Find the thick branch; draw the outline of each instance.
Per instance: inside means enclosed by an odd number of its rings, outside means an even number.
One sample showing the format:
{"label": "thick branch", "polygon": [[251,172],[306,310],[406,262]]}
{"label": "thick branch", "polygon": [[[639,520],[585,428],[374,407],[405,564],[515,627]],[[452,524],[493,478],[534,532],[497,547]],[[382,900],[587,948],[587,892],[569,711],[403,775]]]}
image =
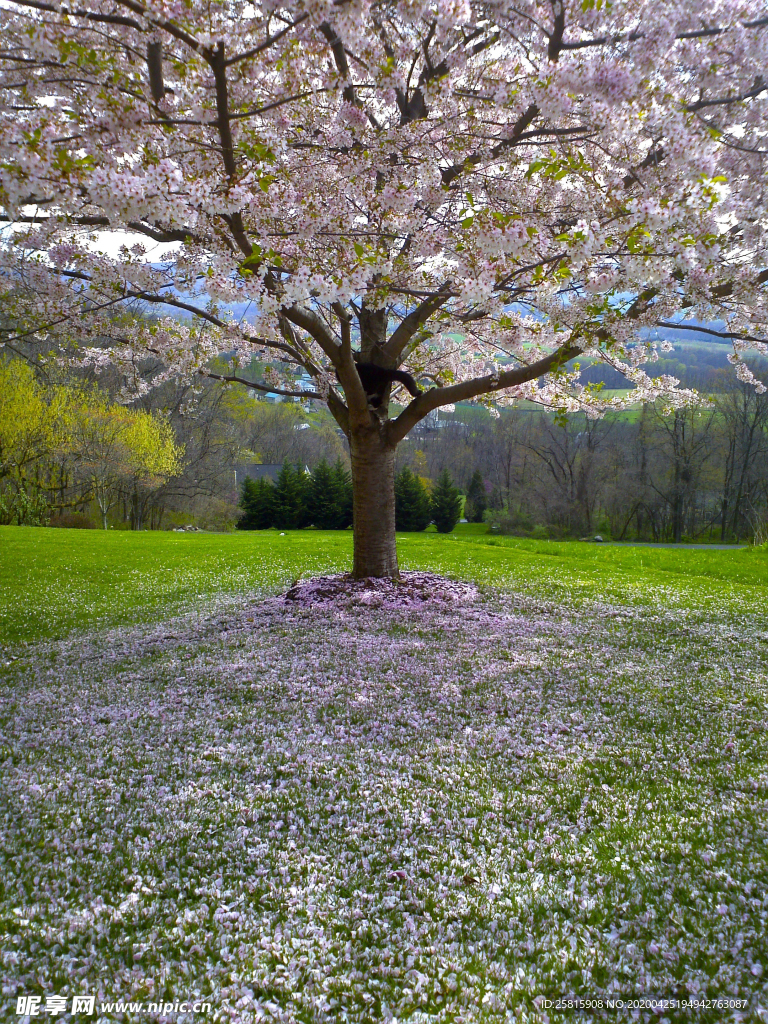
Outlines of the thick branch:
{"label": "thick branch", "polygon": [[637,172],[659,164],[665,159],[665,152],[662,146],[654,148],[649,152],[641,163],[623,178],[623,185],[628,188],[635,183],[639,183],[640,179],[637,176]]}
{"label": "thick branch", "polygon": [[305,21],[310,15],[305,12],[297,17],[288,25],[279,31],[270,36],[262,43],[252,49],[236,55],[230,58],[225,62],[229,66],[257,55],[267,49],[282,38],[295,27]]}
{"label": "thick branch", "polygon": [[197,52],[201,49],[198,41],[189,33],[174,22],[168,19],[154,15],[145,5],[135,0],[114,0],[118,5],[126,8],[146,19],[149,23],[164,30],[170,35],[189,46]]}
{"label": "thick branch", "polygon": [[396,360],[401,354],[412,337],[427,320],[448,300],[451,283],[447,281],[438,292],[421,303],[407,316],[392,334],[384,347],[384,352],[389,359]]}
{"label": "thick branch", "polygon": [[151,40],[147,45],[147,61],[150,84],[150,88],[153,100],[157,104],[162,100],[165,94],[165,89],[163,75],[163,51],[162,42],[158,40]]}
{"label": "thick branch", "polygon": [[347,407],[338,396],[335,391],[331,390],[328,396],[327,403],[330,411],[337,423],[349,440],[350,435],[350,426],[349,411]]}
{"label": "thick branch", "polygon": [[368,397],[363,387],[354,362],[351,346],[343,345],[337,370],[337,375],[344,390],[347,413],[347,434],[351,427],[366,429],[371,428],[372,415],[368,407]]}
{"label": "thick branch", "polygon": [[[539,108],[536,103],[531,103],[527,109],[519,116],[509,135],[495,146],[491,152],[493,158],[500,156],[505,150],[515,144],[539,113]],[[454,164],[447,168],[442,169],[441,173],[443,184],[450,185],[454,179],[466,170],[470,170],[480,162],[482,158],[479,153],[470,154],[461,164]]]}
{"label": "thick branch", "polygon": [[[140,222],[132,221],[127,223],[126,227],[131,230],[163,243],[184,242],[188,239],[202,241],[188,228],[166,230],[156,225],[150,225]],[[83,226],[108,228],[113,226],[108,217],[91,215],[79,217],[66,218],[66,222]],[[0,212],[0,223],[46,223],[56,215],[37,216],[31,215],[17,215],[12,218]]]}
{"label": "thick branch", "polygon": [[[225,170],[230,183],[235,182],[237,175],[237,169],[234,152],[234,144],[231,126],[228,96],[227,69],[223,42],[219,44],[215,50],[207,50],[204,54],[212,70],[215,84],[217,115],[217,125]],[[225,218],[240,249],[246,256],[250,256],[253,250],[239,212],[235,212]]]}
{"label": "thick branch", "polygon": [[[724,298],[733,294],[735,284],[731,281],[713,287],[710,294],[712,299]],[[759,273],[756,277],[755,282],[760,285],[768,282],[768,268]],[[698,303],[692,299],[685,299],[681,304],[681,309],[690,309]]]}
{"label": "thick branch", "polygon": [[580,354],[582,350],[579,346],[568,345],[530,365],[518,367],[496,375],[489,375],[445,387],[431,389],[412,401],[404,411],[389,425],[388,436],[390,443],[398,444],[419,421],[431,411],[442,406],[468,400],[483,394],[495,393],[537,378],[563,365]]}
{"label": "thick branch", "polygon": [[746,92],[735,96],[709,99],[701,99],[695,103],[686,105],[685,110],[688,112],[694,112],[709,107],[740,103],[757,96],[767,89],[762,76],[758,76],[752,88]]}
{"label": "thick branch", "polygon": [[350,71],[346,53],[342,41],[327,21],[318,26],[321,33],[329,43],[339,75],[347,82],[342,94],[344,100],[356,106],[362,106],[357,96],[354,87],[350,79]]}
{"label": "thick branch", "polygon": [[548,51],[548,56],[550,60],[554,62],[558,61],[560,51],[562,47],[565,24],[565,5],[564,0],[553,0],[553,9],[555,13],[553,31],[549,36]]}
{"label": "thick branch", "polygon": [[[96,23],[115,24],[141,30],[143,26],[134,19],[118,15],[100,14],[81,9],[66,12],[71,16],[82,18]],[[38,0],[12,0],[15,6],[25,7],[50,13],[62,14],[60,8],[52,4],[45,3]]]}
{"label": "thick branch", "polygon": [[283,310],[283,315],[294,324],[304,330],[316,341],[336,369],[340,365],[341,351],[339,346],[321,318],[315,312],[295,306]]}

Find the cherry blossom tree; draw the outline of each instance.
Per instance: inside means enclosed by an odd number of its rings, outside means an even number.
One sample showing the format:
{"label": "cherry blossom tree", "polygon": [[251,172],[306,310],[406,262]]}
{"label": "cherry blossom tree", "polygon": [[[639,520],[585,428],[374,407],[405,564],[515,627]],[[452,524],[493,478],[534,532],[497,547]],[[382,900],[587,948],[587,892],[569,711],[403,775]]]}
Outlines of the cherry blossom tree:
{"label": "cherry blossom tree", "polygon": [[[232,0],[202,5],[173,0],[7,0],[2,9],[0,202],[4,211],[3,288],[14,325],[4,342],[17,349],[35,334],[77,341],[73,359],[119,363],[137,392],[150,385],[142,369],[150,355],[163,363],[152,382],[207,373],[214,354],[233,353],[231,370],[217,378],[269,393],[307,397],[296,385],[296,368],[312,376],[315,399],[326,403],[350,442],[354,491],[354,575],[397,576],[393,489],[395,446],[432,410],[472,399],[495,407],[525,398],[565,411],[583,409],[596,416],[620,403],[579,384],[577,356],[599,358],[627,375],[636,402],[664,397],[670,409],[696,400],[669,378],[652,378],[642,367],[655,357],[654,329],[692,321],[733,340],[738,374],[751,380],[742,350],[766,346],[766,148],[768,5],[760,0],[612,0]],[[356,370],[356,360],[390,370],[403,366],[424,389],[412,398],[399,386],[374,405]],[[119,308],[139,301],[158,311],[156,321],[130,322]],[[258,380],[244,368],[264,367]]]}

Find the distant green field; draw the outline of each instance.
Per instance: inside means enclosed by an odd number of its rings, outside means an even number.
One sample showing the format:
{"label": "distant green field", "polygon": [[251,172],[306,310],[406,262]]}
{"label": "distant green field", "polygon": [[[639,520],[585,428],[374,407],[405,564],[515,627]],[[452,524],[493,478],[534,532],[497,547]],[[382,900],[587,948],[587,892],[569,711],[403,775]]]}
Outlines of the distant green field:
{"label": "distant green field", "polygon": [[[30,641],[43,637],[62,637],[73,629],[152,619],[181,608],[192,609],[216,593],[276,593],[298,578],[347,570],[351,560],[351,534],[313,531],[206,534],[106,532],[37,528],[0,527],[0,642]],[[524,588],[532,582],[555,598],[560,594],[579,599],[600,598],[648,603],[659,600],[694,607],[764,608],[768,586],[768,552],[757,548],[728,551],[634,548],[487,536],[483,526],[465,525],[446,537],[433,532],[400,535],[398,543],[402,568],[424,568],[494,586]]]}

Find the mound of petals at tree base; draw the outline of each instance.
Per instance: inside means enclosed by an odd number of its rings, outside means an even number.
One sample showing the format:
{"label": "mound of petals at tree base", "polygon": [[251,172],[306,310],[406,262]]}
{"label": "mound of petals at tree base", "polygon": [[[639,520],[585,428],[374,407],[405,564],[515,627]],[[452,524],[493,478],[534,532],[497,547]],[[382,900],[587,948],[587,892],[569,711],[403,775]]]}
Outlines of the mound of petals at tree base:
{"label": "mound of petals at tree base", "polygon": [[[12,1018],[17,996],[103,992],[105,999],[209,999],[212,1021],[436,1021],[557,1021],[542,1000],[566,993],[627,999],[648,995],[745,999],[749,1009],[666,1015],[669,1020],[754,1021],[768,1005],[768,800],[766,688],[768,622],[764,616],[571,603],[487,592],[473,603],[423,602],[416,617],[411,607],[372,610],[353,602],[306,605],[281,598],[218,598],[199,612],[150,626],[129,626],[20,649],[4,670],[0,788],[4,990]],[[589,1019],[617,1021],[616,1010]]]}
{"label": "mound of petals at tree base", "polygon": [[327,603],[347,602],[355,605],[393,609],[418,606],[427,602],[439,603],[473,601],[478,597],[478,589],[472,584],[454,580],[433,573],[413,571],[400,572],[400,579],[376,578],[355,579],[351,574],[339,574],[299,581],[287,591],[284,600],[306,606]]}

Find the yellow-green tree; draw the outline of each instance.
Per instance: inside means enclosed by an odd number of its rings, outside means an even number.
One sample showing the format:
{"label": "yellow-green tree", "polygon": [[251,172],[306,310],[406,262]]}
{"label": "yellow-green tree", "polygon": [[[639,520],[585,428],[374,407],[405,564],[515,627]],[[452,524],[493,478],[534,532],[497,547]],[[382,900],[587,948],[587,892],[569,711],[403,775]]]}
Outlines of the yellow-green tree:
{"label": "yellow-green tree", "polygon": [[125,442],[129,452],[128,473],[131,489],[132,527],[137,530],[142,528],[147,503],[156,489],[182,472],[183,448],[176,443],[172,427],[168,422],[149,413],[130,411],[125,437]]}
{"label": "yellow-green tree", "polygon": [[122,491],[130,495],[133,528],[140,529],[146,500],[156,488],[182,472],[183,448],[177,444],[170,424],[159,417],[146,412],[127,409],[109,402],[96,391],[82,393],[82,400],[71,415],[68,445],[78,460],[81,473],[88,479],[92,496],[99,508],[104,528],[108,526],[107,515]]}
{"label": "yellow-green tree", "polygon": [[27,490],[29,470],[41,460],[50,457],[67,441],[68,419],[71,397],[65,389],[47,389],[36,380],[33,369],[21,359],[0,360],[0,480],[10,479],[18,490]]}
{"label": "yellow-green tree", "polygon": [[[0,360],[0,487],[5,480],[9,494],[23,497],[31,493],[35,500],[53,508],[96,500],[106,529],[107,516],[121,492],[130,497],[134,528],[141,528],[144,507],[154,491],[182,471],[183,447],[177,444],[171,425],[159,416],[114,404],[96,387],[73,382],[43,385],[36,377],[33,368],[21,359]],[[55,500],[50,495],[65,488],[64,476],[76,481],[75,498]]]}

